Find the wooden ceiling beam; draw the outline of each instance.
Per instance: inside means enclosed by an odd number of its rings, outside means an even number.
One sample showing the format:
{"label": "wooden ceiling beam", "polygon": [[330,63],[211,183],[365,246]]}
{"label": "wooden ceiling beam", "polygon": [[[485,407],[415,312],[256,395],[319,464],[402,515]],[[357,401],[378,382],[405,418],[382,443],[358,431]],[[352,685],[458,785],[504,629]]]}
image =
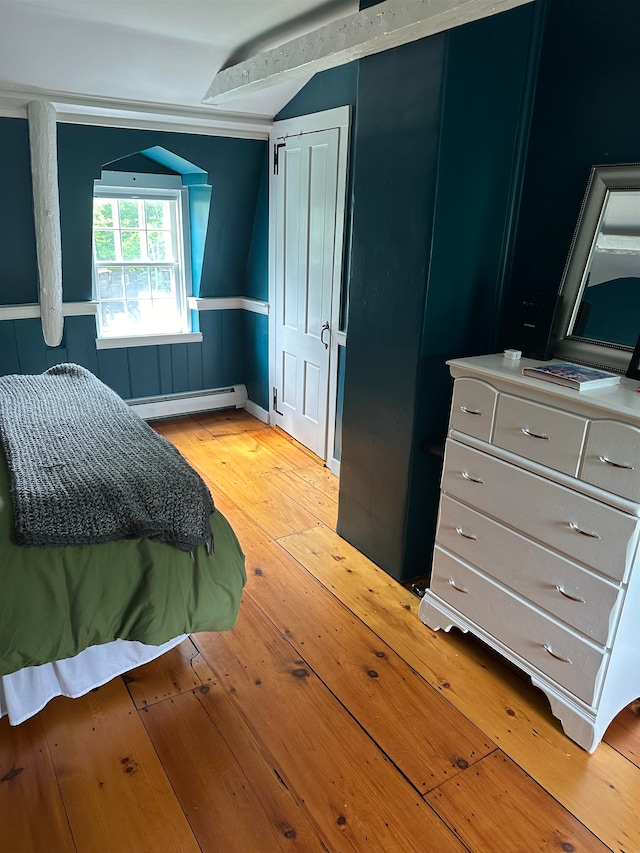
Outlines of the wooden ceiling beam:
{"label": "wooden ceiling beam", "polygon": [[532,0],[385,0],[377,5],[338,19],[274,48],[260,53],[218,72],[211,83],[203,102],[215,105],[226,103],[238,97],[260,91],[298,77],[308,77],[318,72],[440,32],[532,2]]}

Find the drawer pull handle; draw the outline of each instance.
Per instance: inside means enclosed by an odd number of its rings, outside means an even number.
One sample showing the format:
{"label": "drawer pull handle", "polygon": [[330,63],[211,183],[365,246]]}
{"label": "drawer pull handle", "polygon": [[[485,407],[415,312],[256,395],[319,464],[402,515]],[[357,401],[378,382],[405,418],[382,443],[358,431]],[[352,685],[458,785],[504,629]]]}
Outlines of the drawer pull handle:
{"label": "drawer pull handle", "polygon": [[550,440],[550,436],[545,434],[538,434],[533,432],[526,427],[522,427],[521,430],[527,436],[542,440]]}
{"label": "drawer pull handle", "polygon": [[621,469],[630,470],[634,470],[634,466],[622,463],[618,463],[609,459],[605,456],[599,454],[598,458],[602,463],[607,464],[613,467]]}
{"label": "drawer pull handle", "polygon": [[572,595],[566,592],[561,585],[556,585],[556,589],[560,594],[569,599],[575,602],[586,603],[585,599],[581,597]]}
{"label": "drawer pull handle", "polygon": [[463,478],[469,481],[480,484],[484,484],[484,482],[481,478],[470,475],[468,472],[464,471],[461,472]]}
{"label": "drawer pull handle", "polygon": [[478,537],[476,535],[465,532],[461,527],[454,527],[457,534],[467,539],[477,541]]}
{"label": "drawer pull handle", "polygon": [[547,653],[556,659],[562,662],[572,664],[573,662],[572,660],[556,653],[553,650],[546,642],[543,646]]}
{"label": "drawer pull handle", "polygon": [[596,533],[590,532],[585,531],[580,528],[576,524],[572,522],[568,522],[568,526],[575,532],[587,537],[594,539],[601,539],[600,535]]}
{"label": "drawer pull handle", "polygon": [[448,582],[453,588],[459,592],[466,594],[469,594],[469,590],[465,588],[458,586],[454,580],[450,578]]}
{"label": "drawer pull handle", "polygon": [[459,407],[462,412],[473,415],[480,416],[482,415],[482,412],[478,410],[472,409],[469,408],[464,405],[460,405]]}

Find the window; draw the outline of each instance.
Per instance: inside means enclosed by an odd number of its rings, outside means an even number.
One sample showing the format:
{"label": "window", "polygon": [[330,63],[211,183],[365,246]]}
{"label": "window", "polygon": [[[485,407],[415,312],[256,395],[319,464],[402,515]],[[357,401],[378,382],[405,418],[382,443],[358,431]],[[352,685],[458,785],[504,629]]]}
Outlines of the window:
{"label": "window", "polygon": [[95,293],[98,304],[98,320],[99,338],[127,338],[139,336],[184,334],[190,331],[187,298],[190,290],[189,244],[187,190],[182,188],[180,176],[103,172],[102,180],[95,182],[93,205],[93,244]]}

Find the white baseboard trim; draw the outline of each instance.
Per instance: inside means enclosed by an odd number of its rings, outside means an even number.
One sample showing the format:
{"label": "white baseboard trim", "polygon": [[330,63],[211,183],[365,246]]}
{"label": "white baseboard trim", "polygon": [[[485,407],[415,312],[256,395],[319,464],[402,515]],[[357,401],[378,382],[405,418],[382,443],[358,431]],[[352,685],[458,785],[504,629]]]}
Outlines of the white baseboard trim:
{"label": "white baseboard trim", "polygon": [[269,412],[252,401],[247,399],[244,405],[245,410],[250,414],[265,423],[270,425],[270,417]]}
{"label": "white baseboard trim", "polygon": [[197,392],[174,394],[128,400],[128,404],[143,420],[150,420],[190,414],[225,408],[244,408],[247,400],[247,391],[244,383],[219,389],[210,389]]}

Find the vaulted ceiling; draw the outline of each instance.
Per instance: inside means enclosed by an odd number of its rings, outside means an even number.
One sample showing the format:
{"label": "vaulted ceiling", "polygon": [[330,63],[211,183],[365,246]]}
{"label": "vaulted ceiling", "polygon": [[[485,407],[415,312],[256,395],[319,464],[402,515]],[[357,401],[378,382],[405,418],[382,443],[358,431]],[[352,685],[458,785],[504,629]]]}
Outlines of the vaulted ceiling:
{"label": "vaulted ceiling", "polygon": [[255,126],[244,125],[244,131],[263,134],[265,125],[317,71],[319,71],[526,3],[532,0],[383,0],[358,12],[359,0],[0,0],[0,114],[18,114],[30,100],[46,99],[55,103],[57,110],[124,117],[136,113],[196,122],[228,121],[251,115]]}
{"label": "vaulted ceiling", "polygon": [[[40,95],[59,100],[105,101],[173,108],[202,110],[202,100],[218,70],[357,10],[358,0],[0,0],[0,87],[4,102],[24,100]],[[303,78],[274,93],[224,106],[228,110],[272,116],[305,82]]]}

